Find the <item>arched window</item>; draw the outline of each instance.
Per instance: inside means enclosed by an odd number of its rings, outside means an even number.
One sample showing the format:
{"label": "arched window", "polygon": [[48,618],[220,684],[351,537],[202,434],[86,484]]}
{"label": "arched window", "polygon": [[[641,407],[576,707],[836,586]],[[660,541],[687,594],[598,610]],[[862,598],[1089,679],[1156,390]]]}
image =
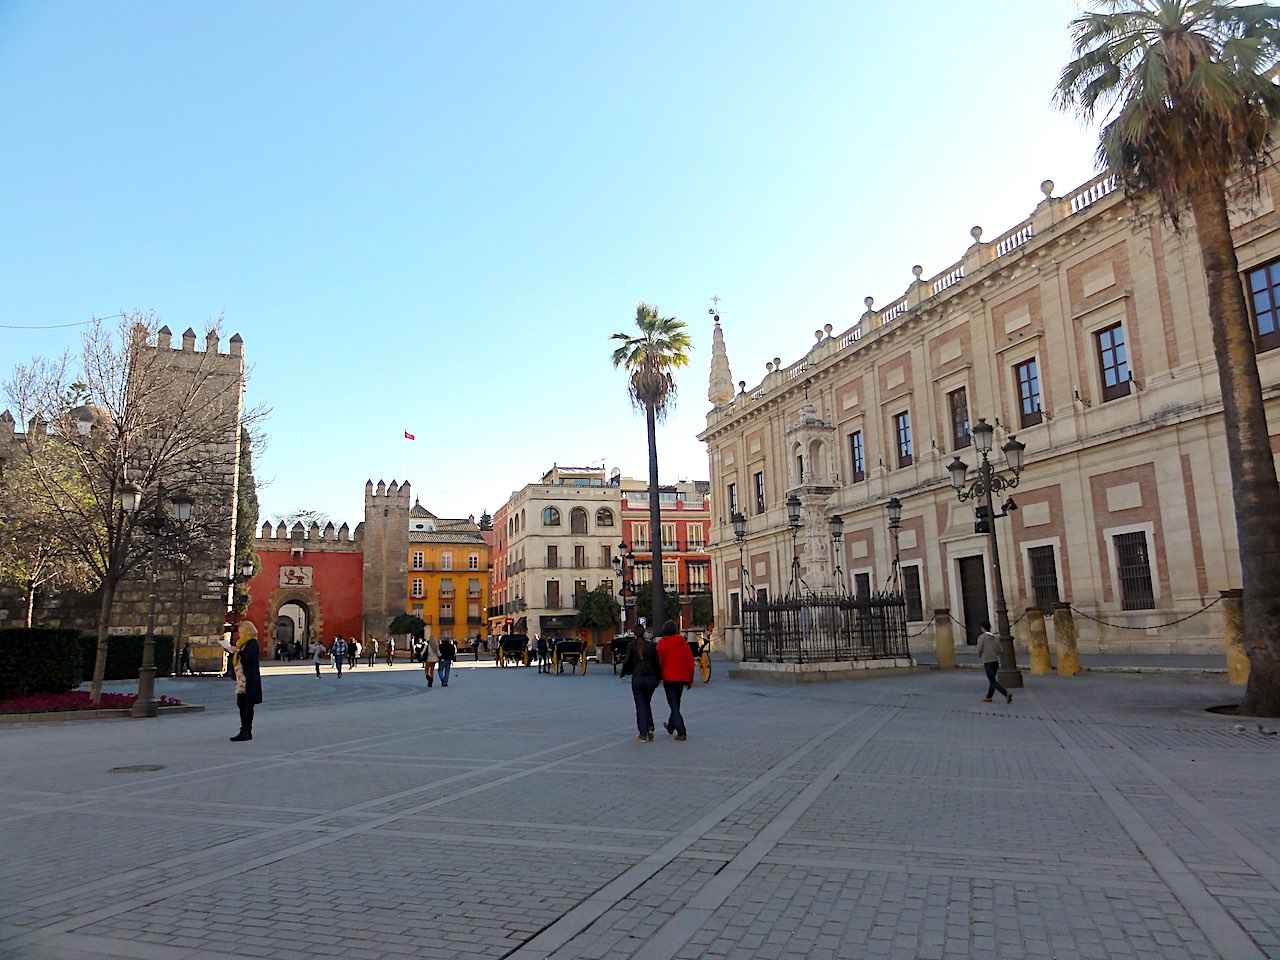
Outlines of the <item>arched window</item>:
{"label": "arched window", "polygon": [[575,507],[571,512],[570,516],[571,526],[571,533],[575,535],[584,535],[588,533],[587,526],[588,522],[586,510],[580,507]]}
{"label": "arched window", "polygon": [[597,511],[596,518],[596,523],[598,527],[614,527],[614,517],[611,510],[606,508],[602,508]]}
{"label": "arched window", "polygon": [[546,507],[542,514],[542,521],[544,526],[557,526],[561,525],[561,516],[559,511],[553,507]]}

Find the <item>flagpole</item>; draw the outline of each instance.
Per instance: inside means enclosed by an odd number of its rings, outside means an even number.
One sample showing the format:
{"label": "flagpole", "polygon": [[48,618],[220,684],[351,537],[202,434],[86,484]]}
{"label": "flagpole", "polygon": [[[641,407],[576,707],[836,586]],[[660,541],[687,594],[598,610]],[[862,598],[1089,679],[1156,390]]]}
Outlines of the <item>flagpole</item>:
{"label": "flagpole", "polygon": [[406,477],[407,445],[408,440],[407,435],[407,431],[402,431],[402,457],[401,484],[405,481]]}

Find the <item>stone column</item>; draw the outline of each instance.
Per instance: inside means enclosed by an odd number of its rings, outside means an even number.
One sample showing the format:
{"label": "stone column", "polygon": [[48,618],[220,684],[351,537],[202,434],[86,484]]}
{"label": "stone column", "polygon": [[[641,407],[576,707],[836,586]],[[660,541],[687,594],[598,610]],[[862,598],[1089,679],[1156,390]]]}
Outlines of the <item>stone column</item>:
{"label": "stone column", "polygon": [[1051,664],[1046,627],[1042,610],[1035,606],[1026,608],[1025,615],[1026,620],[1031,674],[1036,675],[1045,675],[1051,672]]}
{"label": "stone column", "polygon": [[934,614],[936,650],[939,668],[945,670],[956,669],[956,662],[952,621],[950,615],[949,608],[936,608]]}
{"label": "stone column", "polygon": [[1080,666],[1077,647],[1077,634],[1070,604],[1059,602],[1055,608],[1053,616],[1055,631],[1055,643],[1057,655],[1057,671],[1060,676],[1068,677],[1077,674],[1080,670]]}
{"label": "stone column", "polygon": [[1250,663],[1244,648],[1243,613],[1243,591],[1239,589],[1222,590],[1223,622],[1228,682],[1234,685],[1243,685],[1247,683],[1250,671]]}

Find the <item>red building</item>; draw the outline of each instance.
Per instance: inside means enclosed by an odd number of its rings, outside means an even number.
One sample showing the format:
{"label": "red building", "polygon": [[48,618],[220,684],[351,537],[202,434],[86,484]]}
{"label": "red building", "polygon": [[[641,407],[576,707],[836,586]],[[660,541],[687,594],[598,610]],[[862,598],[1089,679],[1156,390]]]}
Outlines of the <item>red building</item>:
{"label": "red building", "polygon": [[[659,487],[660,528],[658,532],[663,564],[662,578],[664,589],[675,592],[680,600],[679,626],[684,630],[694,626],[693,604],[698,597],[710,595],[711,587],[708,543],[711,518],[708,481],[685,481],[675,485]],[[621,481],[621,515],[624,539],[635,556],[635,583],[637,595],[645,593],[652,580],[654,530],[650,530],[649,494],[647,485],[624,477]],[[649,625],[654,629],[662,627],[660,622]]]}

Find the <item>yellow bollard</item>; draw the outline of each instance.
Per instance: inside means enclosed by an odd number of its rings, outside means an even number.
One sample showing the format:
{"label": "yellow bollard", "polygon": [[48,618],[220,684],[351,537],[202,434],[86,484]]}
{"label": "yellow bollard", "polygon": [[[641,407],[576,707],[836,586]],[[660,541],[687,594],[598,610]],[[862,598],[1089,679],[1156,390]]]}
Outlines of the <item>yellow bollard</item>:
{"label": "yellow bollard", "polygon": [[1043,613],[1039,607],[1027,607],[1025,614],[1027,626],[1030,663],[1030,670],[1033,675],[1045,675],[1051,673],[1051,664],[1047,634]]}
{"label": "yellow bollard", "polygon": [[1220,591],[1222,599],[1224,637],[1228,675],[1228,682],[1234,685],[1247,685],[1250,670],[1250,663],[1244,648],[1243,627],[1243,591],[1238,589]]}
{"label": "yellow bollard", "polygon": [[956,669],[956,659],[952,626],[952,622],[948,608],[937,608],[935,612],[935,632],[936,650],[939,668],[945,670]]}
{"label": "yellow bollard", "polygon": [[1055,631],[1055,643],[1057,655],[1057,671],[1060,676],[1068,677],[1073,676],[1081,670],[1078,654],[1076,629],[1070,604],[1059,602],[1055,608],[1053,616]]}

